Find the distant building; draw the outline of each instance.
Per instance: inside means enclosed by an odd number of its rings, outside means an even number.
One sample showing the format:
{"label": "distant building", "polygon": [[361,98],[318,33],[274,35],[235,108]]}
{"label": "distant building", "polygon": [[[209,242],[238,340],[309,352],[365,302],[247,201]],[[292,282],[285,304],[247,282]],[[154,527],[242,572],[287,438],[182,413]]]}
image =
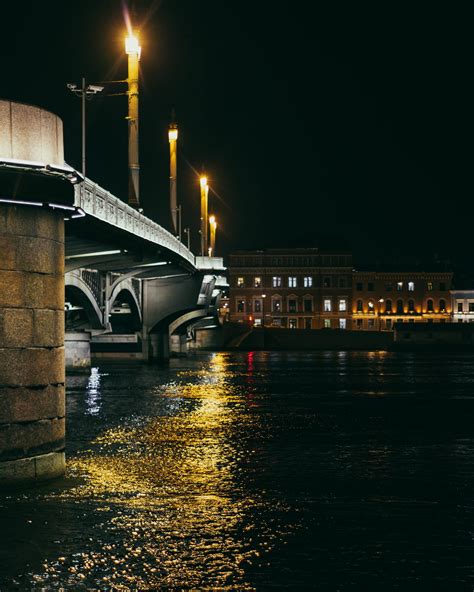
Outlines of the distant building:
{"label": "distant building", "polygon": [[[344,329],[378,331],[392,331],[395,323],[444,323],[452,321],[452,271],[357,271],[352,268],[352,254],[345,252],[323,252],[315,249],[270,249],[263,251],[242,251],[231,253],[229,260],[229,320],[259,326],[308,329]],[[468,320],[470,312],[474,321],[474,291],[463,297],[462,320]],[[460,313],[460,303],[456,302],[456,310]]]}
{"label": "distant building", "polygon": [[437,322],[450,322],[452,308],[451,297],[452,277],[452,272],[424,272],[420,271],[408,272],[393,272],[355,271],[353,275],[352,314],[352,328],[356,330],[392,330],[394,323]]}
{"label": "distant building", "polygon": [[457,323],[468,322],[474,322],[474,289],[470,290],[451,290],[452,308],[452,312],[453,322]]}
{"label": "distant building", "polygon": [[336,328],[341,329],[350,328],[352,283],[352,255],[345,252],[321,252],[316,248],[310,249],[270,249],[263,251],[241,251],[232,253],[229,258],[229,304],[231,321],[244,322],[257,326],[266,326],[308,329]]}

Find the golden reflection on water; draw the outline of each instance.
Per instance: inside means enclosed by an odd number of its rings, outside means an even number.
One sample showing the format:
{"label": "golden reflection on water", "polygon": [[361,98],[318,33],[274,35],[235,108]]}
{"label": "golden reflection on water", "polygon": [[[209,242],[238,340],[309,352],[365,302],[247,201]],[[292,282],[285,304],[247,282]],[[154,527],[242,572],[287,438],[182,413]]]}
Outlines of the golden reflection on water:
{"label": "golden reflection on water", "polygon": [[[81,484],[62,494],[66,498],[94,500],[106,515],[113,509],[113,516],[103,524],[106,530],[120,533],[120,544],[113,543],[102,549],[81,553],[70,566],[71,558],[65,558],[45,568],[52,578],[57,570],[67,568],[74,584],[87,577],[118,590],[176,587],[229,590],[247,590],[254,589],[245,580],[245,564],[271,547],[268,539],[260,545],[245,543],[245,533],[253,528],[243,520],[263,502],[242,495],[236,480],[239,470],[239,461],[247,451],[239,447],[239,429],[256,419],[243,412],[240,397],[228,380],[229,372],[225,354],[214,354],[209,365],[197,372],[184,372],[178,377],[184,382],[165,391],[165,396],[187,402],[187,408],[173,416],[157,417],[131,425],[116,427],[105,432],[93,442],[88,453],[69,460],[69,475],[83,477]],[[211,586],[202,586],[204,572]]]}

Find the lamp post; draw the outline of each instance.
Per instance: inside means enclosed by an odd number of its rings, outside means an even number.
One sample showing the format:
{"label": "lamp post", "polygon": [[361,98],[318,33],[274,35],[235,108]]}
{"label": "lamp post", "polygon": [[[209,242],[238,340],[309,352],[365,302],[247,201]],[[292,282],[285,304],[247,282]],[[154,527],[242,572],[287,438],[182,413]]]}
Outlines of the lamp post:
{"label": "lamp post", "polygon": [[203,175],[200,178],[200,194],[201,198],[200,202],[201,224],[201,256],[206,256],[208,253],[208,192],[209,188],[207,180],[207,177]]}
{"label": "lamp post", "polygon": [[265,300],[267,295],[266,294],[262,294],[262,328],[265,328]]}
{"label": "lamp post", "polygon": [[378,300],[379,304],[378,314],[379,326],[379,331],[383,330],[382,329],[381,324],[382,319],[381,318],[382,308],[382,304],[384,301],[383,297]]}
{"label": "lamp post", "polygon": [[189,227],[184,229],[184,234],[188,235],[187,236],[187,247],[189,251],[190,249],[190,229]]}
{"label": "lamp post", "polygon": [[172,221],[174,234],[178,233],[179,238],[181,241],[181,235],[180,222],[178,225],[177,215],[180,214],[180,208],[177,204],[177,150],[178,128],[176,123],[172,122],[169,127],[168,134],[170,149],[170,208],[172,216]]}
{"label": "lamp post", "polygon": [[140,207],[139,194],[139,124],[138,116],[139,104],[139,62],[141,53],[141,49],[138,38],[136,34],[130,33],[125,42],[125,50],[128,56],[128,76],[127,80],[128,88],[128,130],[129,146],[128,150],[129,160],[129,174],[128,201],[129,205],[137,209]]}
{"label": "lamp post", "polygon": [[216,219],[214,215],[209,216],[210,234],[210,240],[209,255],[210,257],[215,256],[215,250],[216,232],[217,224]]}
{"label": "lamp post", "polygon": [[85,179],[86,175],[86,100],[91,100],[96,95],[104,90],[104,86],[92,85],[86,85],[86,81],[84,77],[82,77],[81,85],[80,89],[76,84],[70,83],[67,84],[67,88],[77,96],[81,98],[81,109],[82,143],[82,174]]}

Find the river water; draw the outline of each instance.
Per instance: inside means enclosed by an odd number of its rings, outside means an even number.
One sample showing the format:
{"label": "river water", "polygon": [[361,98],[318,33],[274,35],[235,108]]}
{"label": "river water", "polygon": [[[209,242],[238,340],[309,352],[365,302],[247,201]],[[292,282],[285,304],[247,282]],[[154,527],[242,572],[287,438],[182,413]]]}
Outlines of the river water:
{"label": "river water", "polygon": [[95,367],[89,376],[69,376],[67,392],[68,432],[68,471],[63,481],[0,497],[0,590],[256,590],[277,589],[356,590],[381,589],[473,590],[474,579],[474,357],[470,354],[355,352],[275,353],[271,352],[205,354],[171,361],[167,367],[124,364]]}

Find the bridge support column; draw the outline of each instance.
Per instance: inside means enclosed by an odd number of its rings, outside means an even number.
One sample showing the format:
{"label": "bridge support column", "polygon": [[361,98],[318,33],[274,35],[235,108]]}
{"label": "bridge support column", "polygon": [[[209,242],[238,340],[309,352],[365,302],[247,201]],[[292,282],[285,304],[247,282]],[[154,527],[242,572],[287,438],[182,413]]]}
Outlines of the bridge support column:
{"label": "bridge support column", "polygon": [[178,334],[178,335],[175,334],[170,336],[170,354],[176,356],[185,356],[188,351],[187,342],[187,338],[186,334],[182,335]]}
{"label": "bridge support column", "polygon": [[65,337],[65,361],[66,369],[76,370],[89,369],[91,365],[91,349],[90,345],[91,339],[91,334],[87,331],[76,332],[66,332]]}
{"label": "bridge support column", "polygon": [[170,352],[169,335],[167,331],[156,333],[149,333],[149,347],[148,360],[153,361],[168,360],[170,356]]}
{"label": "bridge support column", "polygon": [[0,481],[0,486],[61,476],[65,468],[64,325],[64,226],[63,215],[37,207],[17,206],[1,204],[0,209]]}

